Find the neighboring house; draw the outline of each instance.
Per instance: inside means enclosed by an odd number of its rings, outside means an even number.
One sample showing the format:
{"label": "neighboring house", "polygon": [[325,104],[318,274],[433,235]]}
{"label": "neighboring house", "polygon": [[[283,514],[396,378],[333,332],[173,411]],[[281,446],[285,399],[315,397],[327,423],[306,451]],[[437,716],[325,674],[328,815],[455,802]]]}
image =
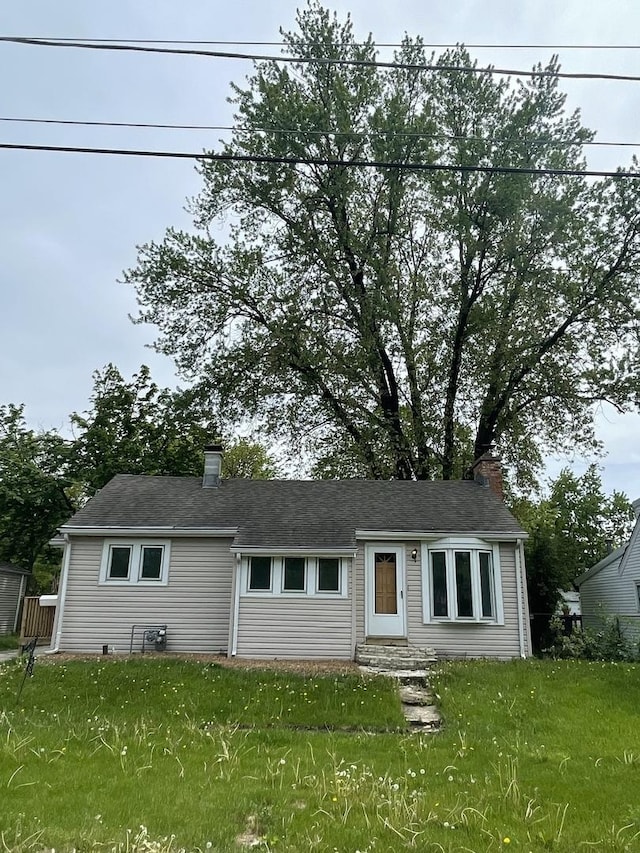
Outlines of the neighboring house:
{"label": "neighboring house", "polygon": [[627,638],[633,640],[640,639],[640,498],[632,504],[637,519],[629,541],[626,545],[614,550],[602,560],[576,579],[575,583],[579,586],[584,627],[598,628],[606,617],[618,617],[621,629]]}
{"label": "neighboring house", "polygon": [[442,657],[487,657],[507,659],[531,654],[522,542],[527,535],[492,489],[501,490],[500,462],[486,455],[473,468],[479,480],[436,482],[361,480],[334,481],[220,480],[221,447],[206,448],[204,478],[118,475],[59,530],[66,540],[53,647],[70,652],[95,652],[111,646],[118,652],[140,649],[145,627],[165,626],[168,651],[205,652],[260,658],[354,658],[356,645],[370,639],[431,647]]}
{"label": "neighboring house", "polygon": [[0,636],[17,632],[20,611],[26,588],[29,572],[7,563],[0,563]]}

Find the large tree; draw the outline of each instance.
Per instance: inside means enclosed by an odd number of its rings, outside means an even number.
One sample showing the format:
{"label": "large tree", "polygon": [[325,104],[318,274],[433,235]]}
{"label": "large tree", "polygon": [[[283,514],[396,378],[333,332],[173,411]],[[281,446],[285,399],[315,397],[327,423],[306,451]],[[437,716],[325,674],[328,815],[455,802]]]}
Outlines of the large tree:
{"label": "large tree", "polygon": [[[397,67],[377,67],[373,39],[357,43],[349,19],[342,23],[314,1],[298,14],[296,32],[283,33],[286,52],[299,62],[260,61],[245,86],[234,86],[236,131],[221,151],[230,160],[206,160],[199,166],[204,188],[193,202],[194,232],[168,231],[163,241],[140,247],[138,266],[125,276],[137,288],[141,321],[159,326],[158,349],[174,357],[185,374],[201,378],[229,416],[255,417],[267,432],[305,442],[314,454],[316,472],[330,476],[347,472],[376,477],[454,477],[496,440],[522,475],[536,470],[544,450],[594,446],[593,415],[595,401],[608,400],[621,409],[637,403],[640,317],[637,277],[640,267],[640,183],[628,175],[597,181],[581,176],[499,172],[491,169],[584,170],[583,144],[593,139],[575,113],[566,113],[556,59],[515,84],[478,68],[462,46],[430,60],[419,39],[407,38],[395,56]],[[438,70],[407,67],[432,63]]]}
{"label": "large tree", "polygon": [[[94,374],[94,387],[90,398],[91,408],[82,414],[72,413],[71,421],[76,433],[70,461],[73,476],[81,485],[84,498],[90,497],[118,473],[148,474],[178,476],[201,475],[203,470],[203,448],[219,437],[219,429],[206,393],[201,387],[178,390],[160,387],[152,380],[148,366],[143,365],[130,381],[126,379],[112,363]],[[223,477],[267,478],[275,475],[275,465],[263,446],[245,439],[228,442],[222,470]]]}
{"label": "large tree", "polygon": [[37,432],[27,426],[24,416],[24,406],[0,405],[0,561],[6,561],[31,571],[42,550],[59,525],[71,515],[75,508],[75,491],[68,474],[70,444],[55,431]]}
{"label": "large tree", "polygon": [[[0,405],[0,561],[7,561],[34,572],[31,584],[33,591],[48,589],[59,568],[59,551],[50,549],[47,544],[58,527],[117,473],[136,473],[184,476],[203,474],[203,447],[220,436],[207,397],[202,389],[173,390],[156,386],[144,364],[130,380],[125,379],[117,368],[111,364],[95,373],[89,411],[70,415],[76,435],[68,440],[55,431],[36,431],[27,426],[22,405]],[[262,445],[245,438],[225,442],[227,451],[223,463],[223,477],[268,478],[277,475],[276,465]]]}
{"label": "large tree", "polygon": [[570,589],[578,576],[605,557],[609,551],[625,542],[631,533],[634,515],[626,494],[615,491],[610,495],[605,495],[597,465],[590,465],[580,477],[566,467],[549,484],[548,493],[538,501],[520,499],[513,502],[511,509],[531,535],[525,544],[529,601],[533,613],[549,614],[554,612],[559,598],[559,591]]}

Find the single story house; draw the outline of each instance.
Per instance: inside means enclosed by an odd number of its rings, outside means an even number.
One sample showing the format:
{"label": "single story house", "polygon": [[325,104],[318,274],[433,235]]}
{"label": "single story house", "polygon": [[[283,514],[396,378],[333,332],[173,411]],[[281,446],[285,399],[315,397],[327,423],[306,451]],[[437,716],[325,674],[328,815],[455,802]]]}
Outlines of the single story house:
{"label": "single story house", "polygon": [[583,623],[584,627],[599,628],[606,617],[614,616],[618,618],[621,629],[629,640],[640,640],[640,498],[632,503],[636,518],[636,522],[629,541],[626,545],[614,550],[602,560],[576,579],[580,592]]}
{"label": "single story house", "polygon": [[22,603],[24,598],[29,572],[8,563],[0,563],[0,635],[16,633],[19,627],[18,622]]}
{"label": "single story house", "polygon": [[256,658],[354,658],[357,645],[369,640],[433,648],[442,657],[487,657],[507,659],[531,654],[523,545],[526,533],[502,502],[499,462],[486,454],[474,467],[475,480],[433,482],[362,480],[330,481],[220,480],[221,447],[206,448],[203,478],[117,475],[59,530],[65,543],[53,648],[68,652],[137,651],[161,635],[168,651],[218,653]]}

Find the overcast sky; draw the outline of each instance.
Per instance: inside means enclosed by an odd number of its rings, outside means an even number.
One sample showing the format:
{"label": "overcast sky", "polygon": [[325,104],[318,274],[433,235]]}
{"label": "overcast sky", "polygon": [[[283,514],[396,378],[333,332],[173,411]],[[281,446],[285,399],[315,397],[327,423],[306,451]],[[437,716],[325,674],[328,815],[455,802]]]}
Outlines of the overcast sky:
{"label": "overcast sky", "polygon": [[[154,329],[133,325],[127,317],[136,310],[134,291],[118,282],[123,270],[135,264],[136,245],[161,236],[167,226],[189,227],[183,203],[200,189],[192,161],[0,150],[0,403],[24,403],[31,426],[67,430],[69,413],[87,409],[93,371],[112,361],[127,378],[145,362],[159,385],[176,385],[172,362],[145,348],[154,340]],[[0,77],[3,81],[1,117],[218,125],[231,124],[231,110],[226,101],[230,81],[242,82],[252,66],[245,61],[24,46],[0,43]],[[561,0],[355,0],[325,4],[342,15],[350,9],[358,35],[373,33],[377,42],[397,42],[405,32],[422,35],[427,43],[558,45],[623,45],[639,41],[640,5],[636,0]],[[68,38],[278,41],[278,27],[293,28],[296,0],[237,0],[233,4],[212,0],[57,0],[4,1],[0,9],[0,35]],[[194,151],[215,148],[220,132],[65,127],[0,121],[0,142]],[[596,130],[601,141],[640,142],[640,82],[564,81],[571,105],[581,107],[585,125]],[[599,416],[599,433],[608,455],[603,459],[605,488],[622,490],[634,498],[640,496],[640,418],[607,411]],[[640,74],[640,50],[558,49],[564,71]],[[481,64],[525,68],[550,58],[552,47],[528,49],[471,49]],[[589,151],[589,167],[606,169],[629,163],[631,148],[602,148]],[[565,460],[550,460],[550,471],[555,473]],[[576,459],[576,470],[582,471],[587,461]]]}

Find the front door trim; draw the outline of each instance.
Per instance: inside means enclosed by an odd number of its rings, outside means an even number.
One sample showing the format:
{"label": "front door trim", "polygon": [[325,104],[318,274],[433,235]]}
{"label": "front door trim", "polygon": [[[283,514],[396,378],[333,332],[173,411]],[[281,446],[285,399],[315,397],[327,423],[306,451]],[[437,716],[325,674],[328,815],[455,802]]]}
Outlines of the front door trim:
{"label": "front door trim", "polygon": [[[365,544],[365,635],[373,637],[384,637],[403,638],[407,637],[406,626],[406,586],[405,547],[396,543],[377,542]],[[375,614],[375,555],[381,553],[393,553],[396,557],[396,590],[397,614]]]}

